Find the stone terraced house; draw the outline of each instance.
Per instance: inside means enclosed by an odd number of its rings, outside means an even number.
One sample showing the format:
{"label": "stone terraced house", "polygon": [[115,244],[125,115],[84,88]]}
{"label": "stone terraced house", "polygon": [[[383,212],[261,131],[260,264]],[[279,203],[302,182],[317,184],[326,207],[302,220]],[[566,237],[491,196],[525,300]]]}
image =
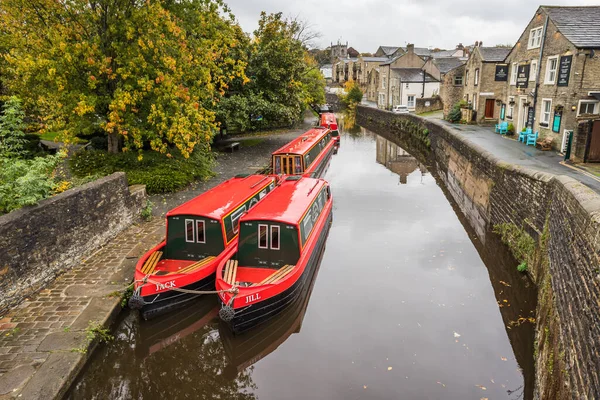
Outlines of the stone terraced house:
{"label": "stone terraced house", "polygon": [[[501,107],[505,108],[498,118],[513,123],[517,132],[527,126],[533,126],[533,131],[538,131],[541,138],[551,137],[553,148],[566,152],[569,134],[574,133],[571,157],[576,160],[600,162],[600,121],[598,122],[600,110],[600,6],[576,7],[540,6],[505,60],[509,68],[508,80]],[[471,80],[473,71],[469,70]]]}
{"label": "stone terraced house", "polygon": [[465,67],[466,61],[461,58],[449,57],[445,58],[435,58],[429,61],[434,64],[439,72],[439,76],[435,76],[435,70],[431,69],[427,66],[423,68],[430,73],[440,81],[440,90],[439,94],[443,105],[443,114],[445,118],[454,105],[464,98],[464,85]]}

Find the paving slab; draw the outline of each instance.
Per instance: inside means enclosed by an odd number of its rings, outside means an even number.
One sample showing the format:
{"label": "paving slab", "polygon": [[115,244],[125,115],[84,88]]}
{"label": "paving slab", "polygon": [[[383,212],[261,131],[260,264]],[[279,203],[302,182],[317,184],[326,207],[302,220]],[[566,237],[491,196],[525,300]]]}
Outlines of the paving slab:
{"label": "paving slab", "polygon": [[0,377],[0,396],[9,394],[23,387],[23,386],[31,377],[35,372],[35,368],[30,365],[23,365],[16,368],[1,376]]}
{"label": "paving slab", "polygon": [[47,360],[40,367],[25,386],[18,396],[19,400],[28,400],[51,399],[60,398],[67,390],[70,384],[86,360],[81,354],[70,352],[52,353]]}

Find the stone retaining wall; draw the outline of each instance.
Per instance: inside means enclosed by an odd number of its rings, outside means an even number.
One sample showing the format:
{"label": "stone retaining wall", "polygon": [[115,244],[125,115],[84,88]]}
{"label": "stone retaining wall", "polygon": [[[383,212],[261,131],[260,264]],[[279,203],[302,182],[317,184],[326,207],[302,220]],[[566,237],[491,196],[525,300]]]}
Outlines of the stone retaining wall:
{"label": "stone retaining wall", "polygon": [[116,173],[107,177],[70,190],[42,201],[36,206],[22,208],[0,217],[0,300],[0,315],[4,314],[8,308],[14,305],[55,278],[58,274],[76,264],[116,235],[138,218],[146,198],[144,186],[128,187],[125,173]]}
{"label": "stone retaining wall", "polygon": [[366,107],[357,107],[357,123],[370,129],[397,132],[401,120],[408,119],[428,131],[432,152],[440,177],[483,243],[490,228],[501,223],[511,223],[524,228],[538,243],[535,265],[530,271],[539,288],[536,336],[536,372],[535,399],[600,399],[600,317],[598,311],[600,300],[600,196],[571,177],[552,175],[504,163],[492,154],[465,139],[460,133],[441,121],[429,120],[413,115],[401,115]]}
{"label": "stone retaining wall", "polygon": [[[417,98],[416,101],[415,114],[419,114],[427,112],[442,110],[443,108],[441,97],[437,96],[430,98]],[[426,104],[429,103],[429,105]]]}
{"label": "stone retaining wall", "polygon": [[334,93],[327,93],[325,94],[326,100],[326,102],[331,105],[333,112],[337,112],[342,110],[342,106],[340,101],[338,95]]}

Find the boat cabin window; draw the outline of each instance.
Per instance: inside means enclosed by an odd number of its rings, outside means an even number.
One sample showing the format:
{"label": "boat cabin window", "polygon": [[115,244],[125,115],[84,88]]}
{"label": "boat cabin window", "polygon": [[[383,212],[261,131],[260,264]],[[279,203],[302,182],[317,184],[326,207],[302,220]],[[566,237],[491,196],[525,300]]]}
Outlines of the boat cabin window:
{"label": "boat cabin window", "polygon": [[191,243],[195,242],[194,233],[194,220],[189,219],[185,219],[185,227],[186,231],[185,236],[186,234],[186,242],[191,242]]}
{"label": "boat cabin window", "polygon": [[197,220],[196,223],[196,242],[199,243],[206,243],[205,226],[205,222],[201,220]]}
{"label": "boat cabin window", "polygon": [[273,250],[279,250],[280,248],[280,227],[278,226],[273,225],[272,224],[270,234],[271,232],[271,247],[269,247]]}
{"label": "boat cabin window", "polygon": [[290,175],[299,174],[303,173],[302,160],[301,156],[297,155],[285,155],[279,156],[274,156],[274,174],[283,174]]}
{"label": "boat cabin window", "polygon": [[[241,217],[246,211],[246,205],[244,204],[233,212],[231,215],[232,232],[233,231],[236,235],[239,231],[239,226],[238,222]],[[254,205],[251,203],[249,203],[249,205]]]}
{"label": "boat cabin window", "polygon": [[259,235],[258,247],[264,249],[268,248],[268,227],[267,225],[259,224],[258,229],[258,237]]}
{"label": "boat cabin window", "polygon": [[302,245],[304,245],[310,236],[317,221],[323,210],[329,196],[329,187],[328,187],[322,189],[303,218],[300,224],[301,229],[301,233]]}
{"label": "boat cabin window", "polygon": [[274,172],[276,174],[281,174],[281,157],[277,156],[275,157]]}

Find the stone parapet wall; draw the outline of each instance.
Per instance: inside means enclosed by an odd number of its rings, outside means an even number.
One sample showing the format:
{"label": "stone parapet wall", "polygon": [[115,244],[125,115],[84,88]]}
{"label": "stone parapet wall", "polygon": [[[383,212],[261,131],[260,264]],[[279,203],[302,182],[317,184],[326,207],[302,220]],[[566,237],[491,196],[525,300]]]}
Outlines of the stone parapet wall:
{"label": "stone parapet wall", "polygon": [[444,122],[425,119],[414,115],[401,115],[362,106],[357,108],[357,123],[368,128],[402,134],[397,132],[402,120],[406,119],[427,129],[433,157],[440,178],[483,243],[491,228],[498,224],[509,223],[523,228],[537,241],[536,264],[530,271],[539,289],[536,335],[536,372],[535,399],[600,399],[600,317],[598,311],[600,300],[600,196],[574,179],[540,172],[504,163],[492,154],[475,145]]}
{"label": "stone parapet wall", "polygon": [[333,93],[326,93],[325,95],[327,103],[330,104],[334,112],[336,112],[341,111],[342,107],[342,105],[337,94]]}
{"label": "stone parapet wall", "polygon": [[[441,97],[437,96],[436,97],[426,98],[416,98],[415,113],[419,114],[422,113],[434,111],[442,110],[443,108]],[[426,104],[429,103],[429,105]]]}
{"label": "stone parapet wall", "polygon": [[129,187],[124,173],[116,173],[109,176],[70,190],[42,201],[36,206],[22,208],[0,217],[0,298],[0,315],[32,293],[54,279],[58,274],[76,264],[119,233],[137,219],[146,200],[145,187],[140,185]]}

